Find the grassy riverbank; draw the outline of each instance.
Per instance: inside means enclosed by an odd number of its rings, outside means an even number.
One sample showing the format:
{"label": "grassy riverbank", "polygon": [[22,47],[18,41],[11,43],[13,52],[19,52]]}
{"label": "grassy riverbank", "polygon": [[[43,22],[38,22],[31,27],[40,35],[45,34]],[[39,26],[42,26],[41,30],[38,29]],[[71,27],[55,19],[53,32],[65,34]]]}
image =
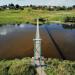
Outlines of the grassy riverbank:
{"label": "grassy riverbank", "polygon": [[[0,75],[36,75],[36,71],[34,66],[31,66],[31,58],[27,57],[25,58],[20,59],[6,60],[0,60]],[[75,75],[75,61],[63,60],[55,59],[47,58],[49,59],[45,59],[45,62],[47,66],[45,67],[45,71],[47,75]]]}
{"label": "grassy riverbank", "polygon": [[6,10],[0,11],[0,24],[12,24],[19,23],[17,24],[22,23],[35,23],[34,20],[34,19],[38,17],[43,18],[49,19],[48,20],[49,23],[50,21],[53,22],[53,21],[56,22],[56,21],[59,22],[63,22],[65,17],[68,16],[75,16],[75,10],[65,10],[59,11],[55,11],[41,10],[43,9],[37,10],[39,9],[35,10],[34,9],[28,7],[28,8],[23,9],[25,10],[13,10],[15,9],[11,10],[13,9],[9,10]]}
{"label": "grassy riverbank", "polygon": [[[32,66],[31,65],[31,58],[24,58],[22,59],[7,60],[0,60],[0,75],[34,75],[32,74],[36,75],[35,74],[36,72],[34,67]],[[34,72],[35,72],[35,73],[34,73]]]}
{"label": "grassy riverbank", "polygon": [[47,74],[48,75],[75,75],[75,61],[64,60],[54,59],[49,58],[46,60],[47,68],[46,66],[45,70]]}

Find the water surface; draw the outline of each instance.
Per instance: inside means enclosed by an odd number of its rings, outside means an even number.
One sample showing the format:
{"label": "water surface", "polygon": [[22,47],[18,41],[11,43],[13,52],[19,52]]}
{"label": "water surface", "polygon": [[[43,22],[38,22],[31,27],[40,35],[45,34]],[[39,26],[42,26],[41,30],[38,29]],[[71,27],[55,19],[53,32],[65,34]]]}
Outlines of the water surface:
{"label": "water surface", "polygon": [[[5,58],[9,59],[14,58],[30,57],[34,56],[33,55],[34,45],[33,38],[35,37],[36,27],[36,26],[29,24],[22,24],[18,25],[16,24],[14,25],[7,25],[0,27],[0,58],[4,59]],[[74,60],[75,60],[75,53],[74,55],[75,51],[75,31],[74,26],[63,25],[59,24],[51,24],[47,25],[41,25],[40,28],[40,33],[42,40],[42,56],[46,57],[57,58],[62,58],[60,52],[59,52],[57,47],[55,46],[58,46],[60,50],[65,58],[65,59]],[[55,45],[53,41],[54,40],[57,45]],[[46,29],[47,27],[48,31]],[[49,34],[50,32],[50,36]],[[53,38],[53,40],[51,39]],[[52,35],[52,38],[51,37]]]}

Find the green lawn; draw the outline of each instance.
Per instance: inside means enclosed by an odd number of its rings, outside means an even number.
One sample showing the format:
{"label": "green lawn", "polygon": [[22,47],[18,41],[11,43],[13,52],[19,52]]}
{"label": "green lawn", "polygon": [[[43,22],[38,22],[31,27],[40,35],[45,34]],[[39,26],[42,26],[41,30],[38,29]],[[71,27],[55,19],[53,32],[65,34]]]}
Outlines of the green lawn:
{"label": "green lawn", "polygon": [[34,23],[34,19],[37,18],[47,18],[49,22],[52,21],[59,21],[63,22],[64,18],[67,16],[75,16],[75,10],[71,10],[59,11],[55,11],[41,10],[34,10],[30,8],[26,8],[23,10],[8,10],[0,11],[0,24],[6,24],[10,23],[8,24],[21,23]]}

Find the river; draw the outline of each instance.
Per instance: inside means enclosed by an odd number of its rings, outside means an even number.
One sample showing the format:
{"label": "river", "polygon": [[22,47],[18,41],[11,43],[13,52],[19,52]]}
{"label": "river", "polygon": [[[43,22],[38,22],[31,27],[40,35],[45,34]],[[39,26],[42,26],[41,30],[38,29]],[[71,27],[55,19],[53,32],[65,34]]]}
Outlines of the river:
{"label": "river", "polygon": [[[57,24],[43,24],[45,25],[40,25],[40,35],[42,39],[42,46],[41,48],[42,52],[42,56],[47,57],[63,59],[75,60],[75,25],[70,25],[72,26],[67,25]],[[22,24],[18,25],[16,24],[14,25],[5,25],[0,27],[0,58],[3,59],[21,58],[24,57],[32,57],[34,52],[34,45],[33,38],[35,37],[36,27],[35,25],[29,24]]]}

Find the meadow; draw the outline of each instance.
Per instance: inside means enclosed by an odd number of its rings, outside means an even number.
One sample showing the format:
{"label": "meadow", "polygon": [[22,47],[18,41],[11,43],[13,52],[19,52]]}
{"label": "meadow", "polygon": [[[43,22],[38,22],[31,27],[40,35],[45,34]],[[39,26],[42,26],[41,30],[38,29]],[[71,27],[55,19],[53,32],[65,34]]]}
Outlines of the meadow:
{"label": "meadow", "polygon": [[21,9],[17,10],[13,9],[8,9],[1,11],[0,12],[0,24],[13,24],[18,23],[16,24],[25,23],[33,23],[34,24],[35,23],[34,19],[39,18],[43,18],[47,19],[48,22],[62,22],[60,23],[64,22],[64,18],[68,16],[70,17],[74,17],[73,16],[75,17],[75,12],[74,8],[73,10],[65,10],[53,11],[49,11],[45,9],[44,10],[40,9],[38,9],[36,10],[29,7],[25,8],[23,9],[25,10],[19,10]]}

